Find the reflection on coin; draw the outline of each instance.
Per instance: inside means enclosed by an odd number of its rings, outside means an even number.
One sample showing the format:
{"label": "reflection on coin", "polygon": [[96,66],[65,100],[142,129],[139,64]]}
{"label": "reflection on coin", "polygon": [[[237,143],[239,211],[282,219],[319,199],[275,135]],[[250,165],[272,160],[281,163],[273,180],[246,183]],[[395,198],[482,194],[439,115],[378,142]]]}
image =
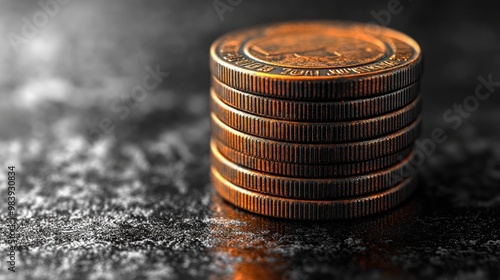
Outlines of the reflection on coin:
{"label": "reflection on coin", "polygon": [[257,116],[242,112],[223,103],[212,90],[211,97],[211,109],[218,119],[227,125],[241,132],[259,137],[275,140],[303,143],[328,143],[351,142],[366,140],[386,135],[401,129],[411,124],[420,114],[421,108],[420,97],[415,100],[409,105],[399,110],[380,116],[368,119],[342,122],[298,122],[279,120]]}
{"label": "reflection on coin", "polygon": [[302,220],[319,220],[334,219],[355,218],[382,212],[394,207],[408,198],[413,192],[416,186],[416,177],[406,179],[395,187],[374,194],[347,199],[335,200],[303,200],[286,198],[268,195],[248,190],[237,186],[224,179],[216,169],[212,168],[211,173],[212,183],[217,192],[227,201],[245,210],[255,213],[273,217]]}
{"label": "reflection on coin", "polygon": [[408,126],[392,134],[378,138],[364,141],[347,143],[329,144],[318,144],[294,143],[270,140],[246,134],[236,130],[226,125],[222,122],[212,112],[212,135],[223,143],[229,147],[249,156],[275,161],[291,163],[312,164],[331,164],[369,160],[395,153],[403,150],[413,144],[419,135],[420,131],[420,117]]}
{"label": "reflection on coin", "polygon": [[324,178],[350,176],[368,173],[387,168],[399,162],[405,158],[410,154],[412,147],[409,147],[399,152],[383,157],[367,161],[361,161],[330,165],[316,165],[296,164],[283,162],[279,162],[261,159],[243,154],[228,147],[216,139],[212,139],[212,145],[216,145],[218,150],[224,157],[237,164],[247,168],[276,175],[303,178]]}
{"label": "reflection on coin", "polygon": [[239,90],[269,96],[302,100],[336,100],[361,98],[379,95],[403,88],[417,81],[421,75],[421,57],[420,48],[416,42],[408,36],[388,28],[382,28],[376,33],[366,33],[365,24],[328,21],[282,23],[248,29],[227,34],[213,43],[211,49],[211,70],[213,75],[222,82]]}
{"label": "reflection on coin", "polygon": [[413,175],[415,170],[410,160],[411,154],[395,165],[383,170],[357,176],[330,178],[302,178],[278,176],[245,168],[234,163],[224,157],[218,150],[215,144],[211,143],[211,157],[212,167],[216,169],[226,180],[237,186],[254,191],[272,195],[298,199],[312,199],[319,200],[341,198],[370,194],[390,188],[399,183],[406,178]]}
{"label": "reflection on coin", "polygon": [[291,121],[332,122],[369,118],[388,113],[404,107],[409,104],[419,95],[420,83],[415,83],[407,87],[394,92],[377,96],[371,98],[325,102],[317,102],[290,100],[274,98],[270,98],[240,91],[232,88],[222,83],[215,78],[212,78],[212,86],[217,96],[225,103],[232,107],[245,112],[260,116]]}

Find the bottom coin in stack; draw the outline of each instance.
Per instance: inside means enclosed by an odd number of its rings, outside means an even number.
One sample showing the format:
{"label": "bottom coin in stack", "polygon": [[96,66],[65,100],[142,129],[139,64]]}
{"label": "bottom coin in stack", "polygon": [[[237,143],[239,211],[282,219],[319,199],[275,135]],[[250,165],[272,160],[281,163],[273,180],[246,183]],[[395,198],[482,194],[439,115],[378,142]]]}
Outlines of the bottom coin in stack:
{"label": "bottom coin in stack", "polygon": [[301,220],[318,220],[339,219],[356,218],[382,212],[394,207],[406,200],[412,194],[416,187],[416,176],[408,178],[392,188],[374,194],[346,199],[332,200],[303,200],[286,198],[264,194],[248,190],[237,186],[224,179],[216,169],[212,166],[211,171],[212,183],[217,192],[227,201],[247,211],[272,217]]}

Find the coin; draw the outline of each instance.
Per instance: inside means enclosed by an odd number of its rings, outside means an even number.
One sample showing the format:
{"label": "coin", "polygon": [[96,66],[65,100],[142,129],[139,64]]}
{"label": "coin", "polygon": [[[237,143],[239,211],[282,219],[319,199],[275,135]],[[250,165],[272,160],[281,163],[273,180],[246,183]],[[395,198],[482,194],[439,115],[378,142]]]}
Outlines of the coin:
{"label": "coin", "polygon": [[302,100],[341,100],[371,97],[394,91],[409,86],[420,78],[422,70],[421,50],[416,42],[406,35],[388,28],[379,28],[377,32],[367,32],[366,24],[329,21],[313,21],[309,22],[289,22],[247,29],[230,33],[212,43],[210,54],[212,74],[223,83],[242,91],[273,97]]}
{"label": "coin", "polygon": [[397,110],[409,104],[419,95],[420,83],[418,82],[397,91],[370,98],[350,100],[344,100],[336,102],[319,102],[301,101],[272,98],[251,94],[234,89],[222,83],[213,77],[212,80],[212,86],[218,98],[232,107],[245,112],[260,116],[291,121],[331,122],[370,118]]}
{"label": "coin", "polygon": [[358,142],[329,144],[322,144],[294,143],[265,139],[240,132],[226,125],[221,121],[212,112],[212,135],[229,147],[247,155],[263,159],[281,162],[308,164],[332,164],[368,160],[373,159],[398,152],[411,145],[418,138],[420,131],[420,117],[408,126],[392,134],[378,138]]}
{"label": "coin", "polygon": [[342,122],[298,122],[279,120],[257,116],[242,112],[223,103],[212,90],[211,97],[211,109],[218,119],[227,125],[243,133],[274,140],[283,141],[305,143],[332,143],[360,141],[383,136],[404,128],[410,124],[420,115],[421,107],[420,97],[405,107],[393,112],[380,116],[368,119]]}
{"label": "coin", "polygon": [[324,178],[359,175],[372,172],[387,168],[399,162],[408,156],[412,150],[411,146],[399,152],[386,156],[367,161],[360,161],[356,162],[331,165],[310,165],[271,161],[250,156],[243,154],[228,147],[216,139],[212,139],[211,145],[216,147],[219,152],[226,158],[234,163],[250,169],[277,175],[304,178]]}
{"label": "coin", "polygon": [[331,200],[303,200],[286,198],[268,195],[252,191],[236,186],[223,178],[215,168],[211,168],[211,176],[212,184],[217,192],[227,201],[245,210],[255,213],[272,217],[302,220],[319,220],[338,219],[355,218],[382,212],[394,207],[408,198],[413,192],[417,185],[415,177],[406,179],[395,187],[374,194],[347,199]]}
{"label": "coin", "polygon": [[302,178],[278,176],[245,168],[234,163],[227,159],[220,153],[215,145],[211,146],[211,159],[212,167],[216,169],[223,177],[231,183],[239,187],[266,194],[297,199],[313,199],[317,200],[341,198],[364,195],[384,190],[389,188],[399,183],[406,178],[413,175],[415,170],[410,159],[412,158],[413,154],[409,155],[400,162],[395,165],[383,170],[361,175],[345,177],[327,178]]}

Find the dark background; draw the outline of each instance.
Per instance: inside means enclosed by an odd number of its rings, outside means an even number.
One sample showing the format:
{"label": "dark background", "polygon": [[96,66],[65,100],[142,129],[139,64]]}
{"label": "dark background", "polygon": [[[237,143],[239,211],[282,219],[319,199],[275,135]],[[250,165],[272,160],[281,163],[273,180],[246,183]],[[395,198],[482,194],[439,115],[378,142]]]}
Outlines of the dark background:
{"label": "dark background", "polygon": [[[208,92],[209,88],[208,51],[211,42],[227,31],[256,24],[287,20],[320,19],[375,21],[373,14],[387,9],[388,1],[243,1],[219,17],[212,1],[69,1],[16,52],[9,41],[9,34],[22,35],[23,16],[30,21],[42,8],[34,1],[11,0],[0,3],[0,33],[4,39],[0,45],[0,86],[2,97],[0,104],[0,151],[1,185],[6,186],[6,166],[16,165],[19,234],[16,273],[8,272],[5,260],[0,261],[0,279],[176,279],[180,278],[295,279],[319,278],[324,279],[500,279],[500,126],[499,98],[500,87],[455,129],[443,119],[443,114],[474,93],[480,76],[500,82],[500,1],[399,1],[403,11],[391,16],[388,26],[406,33],[420,43],[425,59],[425,72],[422,81],[425,124],[421,139],[427,139],[434,128],[444,128],[448,137],[420,168],[420,189],[412,199],[393,211],[360,220],[322,223],[301,223],[264,218],[238,210],[225,203],[212,192],[208,179]],[[158,66],[171,74],[141,102],[129,102],[131,89],[140,84],[148,67]],[[2,250],[6,249],[6,192],[2,190]],[[114,126],[113,132],[95,134],[102,118],[109,118]],[[130,109],[124,119],[111,108],[117,103]]]}

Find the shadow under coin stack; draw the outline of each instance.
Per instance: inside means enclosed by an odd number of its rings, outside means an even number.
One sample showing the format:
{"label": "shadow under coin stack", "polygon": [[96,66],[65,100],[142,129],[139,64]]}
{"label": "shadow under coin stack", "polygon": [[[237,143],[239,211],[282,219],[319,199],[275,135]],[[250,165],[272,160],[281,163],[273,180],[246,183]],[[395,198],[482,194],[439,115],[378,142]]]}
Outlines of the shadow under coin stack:
{"label": "shadow under coin stack", "polygon": [[421,99],[419,93],[419,81],[422,72],[421,53],[418,44],[406,35],[390,29],[349,22],[315,21],[275,24],[229,33],[214,42],[211,48],[211,69],[212,73],[211,106],[212,135],[211,146],[211,177],[214,188],[227,201],[248,211],[274,217],[304,220],[317,220],[359,217],[385,211],[403,202],[416,188],[415,169],[412,163],[413,145],[420,132]]}

